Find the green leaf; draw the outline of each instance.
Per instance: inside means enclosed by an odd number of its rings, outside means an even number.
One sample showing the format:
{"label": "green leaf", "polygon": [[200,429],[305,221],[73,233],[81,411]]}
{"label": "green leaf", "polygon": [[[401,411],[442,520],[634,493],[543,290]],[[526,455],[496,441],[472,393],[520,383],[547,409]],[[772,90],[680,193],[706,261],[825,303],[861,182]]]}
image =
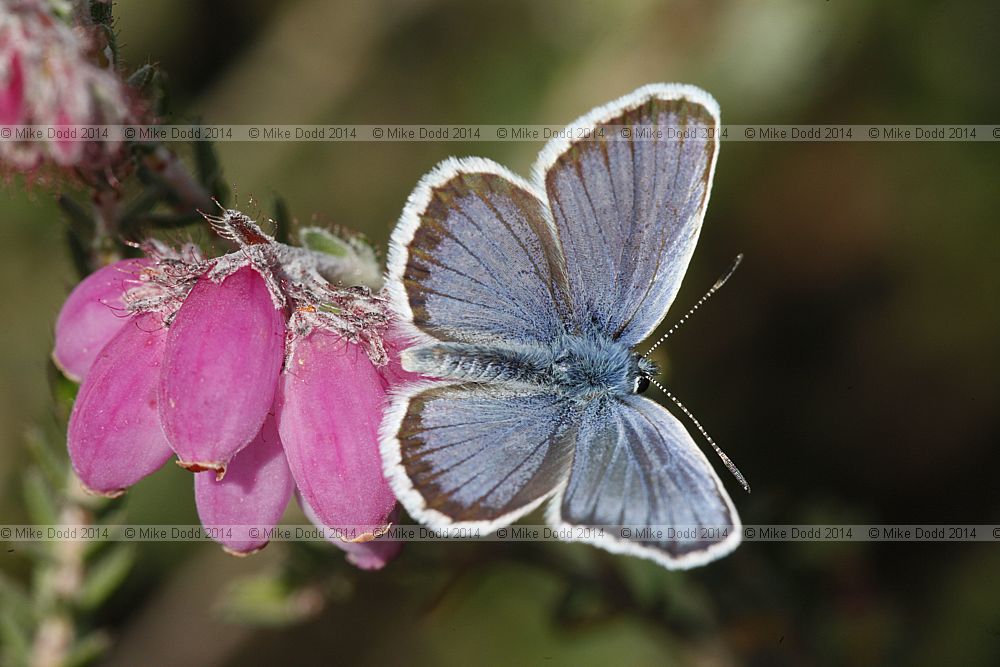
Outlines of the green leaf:
{"label": "green leaf", "polygon": [[2,650],[0,657],[5,665],[29,665],[29,656],[30,650],[28,632],[17,623],[9,609],[0,606],[0,646]]}
{"label": "green leaf", "polygon": [[139,92],[146,92],[147,88],[154,82],[156,78],[157,68],[152,64],[147,63],[137,68],[127,79],[127,84]]}
{"label": "green leaf", "polygon": [[276,241],[288,245],[290,242],[290,235],[292,224],[292,220],[286,200],[279,195],[274,194],[273,217],[276,227],[274,234]]}
{"label": "green leaf", "polygon": [[106,633],[98,631],[90,634],[77,641],[68,654],[63,664],[64,667],[82,667],[92,664],[99,658],[110,648],[111,644],[110,640]]}
{"label": "green leaf", "polygon": [[74,232],[85,238],[92,236],[96,227],[96,222],[91,214],[85,209],[75,200],[67,195],[61,195],[58,199],[58,205],[67,217]]}
{"label": "green leaf", "polygon": [[319,591],[309,585],[298,588],[292,586],[279,575],[262,575],[236,580],[227,590],[220,605],[219,612],[226,621],[262,626],[279,627],[291,625],[313,616],[322,608],[323,598]]}
{"label": "green leaf", "polygon": [[113,548],[89,570],[77,600],[79,607],[85,610],[92,611],[101,606],[119,587],[128,575],[135,561],[135,550],[130,544]]}
{"label": "green leaf", "polygon": [[70,254],[71,259],[78,276],[82,279],[92,272],[89,253],[86,246],[78,236],[69,228],[66,233],[66,239]]}
{"label": "green leaf", "polygon": [[337,237],[329,231],[318,227],[306,227],[301,230],[299,236],[301,245],[311,250],[324,253],[338,257],[347,257],[350,253],[350,247],[346,241]]}
{"label": "green leaf", "polygon": [[342,236],[320,227],[304,227],[299,230],[299,241],[301,245],[312,251],[320,254],[319,271],[328,281],[350,285],[362,285],[374,290],[380,289],[382,282],[382,269],[375,250],[363,236],[344,232]]}
{"label": "green leaf", "polygon": [[[113,68],[117,69],[120,65],[120,51],[117,34],[111,25],[101,25],[100,28],[105,39],[111,56],[111,61]],[[105,3],[109,8],[108,12],[110,13],[111,2]]]}
{"label": "green leaf", "polygon": [[28,517],[33,523],[41,525],[52,525],[58,522],[58,511],[53,489],[44,479],[39,469],[31,468],[26,472],[23,485],[23,493]]}
{"label": "green leaf", "polygon": [[2,609],[17,627],[28,628],[34,625],[35,619],[34,608],[30,599],[23,589],[0,571],[0,597],[3,601]]}
{"label": "green leaf", "polygon": [[[156,179],[128,204],[121,215],[120,226],[124,235],[128,236],[139,231],[142,222],[147,215],[165,196],[165,191],[158,178]],[[151,171],[141,169],[141,173],[151,176]]]}
{"label": "green leaf", "polygon": [[51,393],[56,405],[57,413],[62,421],[60,428],[64,428],[79,389],[79,384],[73,380],[67,378],[50,358],[48,366],[48,377]]}
{"label": "green leaf", "polygon": [[[165,74],[156,64],[146,63],[132,72],[127,79],[127,83],[144,101],[149,106],[153,116],[164,116],[166,111],[165,106],[166,95],[165,84]],[[145,143],[140,141],[133,144],[137,146]]]}
{"label": "green leaf", "polygon": [[222,176],[222,168],[216,152],[214,142],[208,141],[197,141],[192,144],[198,181],[225,207],[229,192]]}
{"label": "green leaf", "polygon": [[65,481],[67,472],[66,460],[58,455],[49,439],[37,428],[31,428],[27,434],[26,443],[29,452],[35,460],[48,485],[55,489],[61,488]]}

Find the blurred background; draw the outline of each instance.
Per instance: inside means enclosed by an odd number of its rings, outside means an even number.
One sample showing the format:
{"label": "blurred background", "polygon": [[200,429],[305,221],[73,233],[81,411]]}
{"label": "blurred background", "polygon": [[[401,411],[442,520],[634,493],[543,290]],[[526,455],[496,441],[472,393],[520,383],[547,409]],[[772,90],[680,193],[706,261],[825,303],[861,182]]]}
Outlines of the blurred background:
{"label": "blurred background", "polygon": [[[728,143],[723,143],[704,233],[673,314],[678,317],[742,251],[746,261],[729,285],[667,345],[668,381],[746,474],[754,493],[747,497],[715,461],[746,523],[998,523],[1000,511],[996,472],[1000,464],[1000,154],[996,143]],[[116,4],[127,63],[158,62],[168,74],[174,122],[200,118],[208,123],[513,123],[558,125],[647,82],[683,80],[712,92],[728,123],[1000,123],[1000,4],[985,2],[764,0],[757,2],[462,2],[407,0],[365,2],[146,0]],[[745,543],[732,556],[695,571],[676,573],[580,545],[412,544],[380,574],[354,572],[333,549],[324,551],[329,570],[301,623],[255,626],[233,623],[224,601],[240,578],[277,568],[287,554],[285,544],[240,561],[207,544],[143,544],[133,573],[95,622],[110,629],[115,642],[105,664],[217,665],[328,664],[333,661],[461,666],[471,663],[767,665],[1000,664],[1000,544]],[[76,278],[63,241],[65,226],[48,190],[13,181],[4,189],[0,241],[0,514],[5,524],[25,521],[19,482],[30,434],[53,424],[47,365],[55,314]],[[383,245],[413,185],[437,161],[452,154],[490,157],[525,175],[542,143],[362,143],[220,143],[225,179],[267,206],[277,193],[287,200],[293,218],[351,226]],[[197,523],[188,472],[168,466],[130,491],[123,503],[133,523]],[[0,569],[26,579],[25,561],[4,553]]]}

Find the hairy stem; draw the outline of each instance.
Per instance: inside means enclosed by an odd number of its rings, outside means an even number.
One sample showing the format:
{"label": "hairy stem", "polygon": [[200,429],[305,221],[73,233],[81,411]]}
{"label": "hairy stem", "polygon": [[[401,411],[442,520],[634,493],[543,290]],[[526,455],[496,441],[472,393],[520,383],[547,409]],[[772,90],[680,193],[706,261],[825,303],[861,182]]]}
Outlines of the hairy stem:
{"label": "hairy stem", "polygon": [[[33,667],[57,667],[64,664],[77,638],[73,615],[73,607],[83,586],[86,542],[73,540],[57,540],[49,542],[49,557],[38,577],[35,592],[41,615],[33,642],[29,664]],[[92,522],[92,514],[85,508],[82,488],[74,473],[70,471],[67,477],[64,496],[58,517],[58,526],[85,525]]]}

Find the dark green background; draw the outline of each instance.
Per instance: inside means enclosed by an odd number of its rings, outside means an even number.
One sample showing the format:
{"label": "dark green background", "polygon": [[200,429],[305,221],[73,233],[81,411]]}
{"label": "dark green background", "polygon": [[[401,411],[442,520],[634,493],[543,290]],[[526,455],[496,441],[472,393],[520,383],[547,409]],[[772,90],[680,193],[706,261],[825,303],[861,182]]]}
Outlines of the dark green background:
{"label": "dark green background", "polygon": [[[726,478],[745,523],[984,523],[1000,521],[997,485],[1000,386],[999,143],[743,143],[723,144],[704,232],[674,315],[695,301],[739,251],[747,258],[731,284],[670,342],[667,380],[744,471],[755,491],[748,497]],[[725,123],[999,123],[997,3],[836,0],[777,0],[762,2],[379,2],[142,0],[117,7],[127,62],[157,61],[168,71],[177,122],[199,115],[209,123],[565,123],[593,107],[651,81],[684,81],[702,86],[719,100]],[[221,589],[236,576],[274,566],[283,547],[237,562],[210,545],[145,545],[138,570],[104,617],[118,641],[108,664],[473,664],[910,664],[999,664],[1000,656],[1000,544],[748,543],[727,559],[690,573],[668,573],[647,562],[608,556],[586,546],[411,545],[382,573],[357,576],[340,567],[327,610],[299,628],[264,631],[229,625],[213,614]],[[353,226],[383,244],[412,186],[438,160],[452,154],[486,156],[525,174],[541,143],[360,143],[221,143],[226,179],[267,206],[275,191],[287,198],[294,217]],[[14,180],[5,188],[0,233],[0,474],[3,523],[23,521],[18,485],[26,431],[51,418],[46,368],[54,316],[75,279],[50,191]],[[169,466],[128,494],[129,520],[138,523],[195,522],[189,474]],[[10,571],[24,575],[24,563],[10,555]]]}

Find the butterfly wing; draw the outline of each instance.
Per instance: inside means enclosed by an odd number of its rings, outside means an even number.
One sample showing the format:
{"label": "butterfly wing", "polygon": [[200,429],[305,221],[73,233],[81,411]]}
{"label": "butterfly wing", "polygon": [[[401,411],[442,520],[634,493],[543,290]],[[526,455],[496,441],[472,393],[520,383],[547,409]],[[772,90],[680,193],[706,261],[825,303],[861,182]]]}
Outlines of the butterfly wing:
{"label": "butterfly wing", "polygon": [[494,162],[473,158],[445,160],[420,181],[409,199],[391,239],[387,282],[393,307],[404,323],[413,326],[413,338],[472,343],[550,341],[562,331],[569,307],[564,265],[544,198],[534,187]]}
{"label": "butterfly wing", "polygon": [[381,442],[385,475],[408,512],[420,521],[436,527],[454,524],[491,529],[514,521],[550,496],[568,474],[575,434],[572,403],[545,391],[514,391],[495,386],[449,383],[416,383],[394,397],[384,421]]}
{"label": "butterfly wing", "polygon": [[[610,551],[647,557],[671,569],[698,566],[731,552],[740,542],[741,525],[738,515],[719,478],[681,423],[661,406],[638,395],[595,402],[588,406],[579,424],[574,458],[568,481],[553,498],[547,510],[547,519],[555,529],[566,528],[566,539],[590,542]],[[631,535],[577,531],[572,528],[587,526],[621,526],[631,528]],[[641,534],[636,527],[651,526],[650,534]]]}
{"label": "butterfly wing", "polygon": [[[654,84],[586,114],[570,126],[564,136],[590,139],[555,138],[543,149],[534,168],[536,183],[546,192],[565,259],[577,326],[593,328],[631,347],[650,334],[661,321],[678,290],[698,238],[709,197],[718,149],[719,109],[713,97],[693,86]],[[670,131],[681,132],[681,138],[671,137]]]}

